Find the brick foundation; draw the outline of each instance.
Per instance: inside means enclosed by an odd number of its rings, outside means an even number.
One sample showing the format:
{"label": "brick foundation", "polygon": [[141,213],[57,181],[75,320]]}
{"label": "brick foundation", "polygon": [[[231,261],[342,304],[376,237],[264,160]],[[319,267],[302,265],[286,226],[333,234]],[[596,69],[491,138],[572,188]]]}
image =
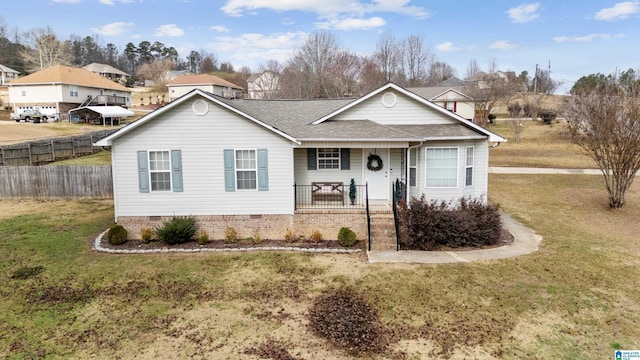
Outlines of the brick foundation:
{"label": "brick foundation", "polygon": [[[283,239],[288,228],[296,235],[308,238],[314,230],[318,230],[326,240],[336,240],[340,227],[349,227],[355,232],[359,240],[366,239],[367,230],[366,215],[362,212],[331,210],[307,210],[297,212],[293,215],[229,215],[207,216],[195,216],[199,229],[205,230],[209,234],[209,238],[213,240],[225,238],[225,228],[232,227],[237,231],[238,238],[247,238],[253,236],[256,230],[263,239]],[[148,216],[135,217],[118,217],[118,224],[123,226],[128,232],[130,239],[140,239],[142,230],[146,227],[157,228],[172,217]]]}

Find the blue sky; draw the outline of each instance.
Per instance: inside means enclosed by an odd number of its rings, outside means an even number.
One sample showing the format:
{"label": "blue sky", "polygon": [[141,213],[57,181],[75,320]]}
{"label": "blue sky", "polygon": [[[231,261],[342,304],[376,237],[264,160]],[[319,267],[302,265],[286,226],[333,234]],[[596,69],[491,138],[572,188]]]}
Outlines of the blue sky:
{"label": "blue sky", "polygon": [[222,1],[186,0],[25,0],[3,2],[4,21],[9,28],[18,27],[21,32],[49,25],[61,39],[67,39],[72,34],[98,36],[100,44],[115,43],[121,52],[127,42],[158,41],[176,48],[184,58],[190,50],[204,50],[217,54],[219,61],[231,61],[236,70],[245,65],[254,68],[270,59],[284,62],[309,33],[322,29],[334,34],[343,48],[363,55],[373,52],[382,33],[389,33],[399,40],[413,34],[421,34],[438,60],[446,62],[456,69],[458,77],[464,77],[467,66],[472,58],[484,69],[493,58],[499,70],[526,71],[533,74],[536,64],[547,69],[550,61],[552,77],[565,83],[560,92],[566,92],[579,77],[598,72],[608,74],[620,70],[640,68],[640,1],[562,1],[556,0],[529,2],[497,0],[487,1],[467,0],[413,1],[405,0],[226,0]]}

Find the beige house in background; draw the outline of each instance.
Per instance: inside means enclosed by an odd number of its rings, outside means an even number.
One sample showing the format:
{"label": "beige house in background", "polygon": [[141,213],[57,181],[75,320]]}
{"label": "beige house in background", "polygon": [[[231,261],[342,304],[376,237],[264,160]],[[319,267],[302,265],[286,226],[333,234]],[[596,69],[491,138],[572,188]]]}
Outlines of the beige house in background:
{"label": "beige house in background", "polygon": [[464,83],[461,79],[453,78],[442,83],[432,87],[420,87],[406,88],[410,91],[448,110],[457,114],[466,119],[470,120],[474,118],[475,110],[474,100],[469,96],[464,93]]}
{"label": "beige house in background", "polygon": [[20,112],[27,109],[36,109],[45,114],[66,113],[75,108],[83,106],[110,106],[131,107],[131,90],[115,82],[83,68],[77,68],[61,65],[56,65],[17,79],[8,84],[9,90],[9,101],[15,112]]}
{"label": "beige house in background", "polygon": [[99,75],[113,81],[117,81],[122,83],[126,82],[129,77],[130,79],[130,74],[122,71],[110,65],[97,63],[93,63],[83,67],[83,68]]}
{"label": "beige house in background", "polygon": [[170,101],[172,101],[186,94],[195,89],[197,89],[216,95],[226,98],[236,98],[240,96],[243,90],[243,88],[239,86],[214,75],[204,74],[199,74],[195,75],[179,75],[172,79],[167,85]]}
{"label": "beige house in background", "polygon": [[280,90],[280,75],[272,71],[264,71],[263,73],[251,75],[247,81],[247,91],[249,99],[273,99],[277,95]]}

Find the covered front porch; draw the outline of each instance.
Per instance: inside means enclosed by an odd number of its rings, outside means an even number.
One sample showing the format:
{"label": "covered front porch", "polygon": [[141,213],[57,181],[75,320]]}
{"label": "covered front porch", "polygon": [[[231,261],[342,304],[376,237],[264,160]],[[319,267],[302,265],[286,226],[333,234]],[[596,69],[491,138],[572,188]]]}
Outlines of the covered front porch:
{"label": "covered front porch", "polygon": [[349,148],[341,144],[329,144],[333,147],[319,147],[327,145],[321,144],[317,147],[294,148],[294,170],[295,182],[293,189],[295,196],[295,209],[363,209],[367,206],[379,208],[385,207],[390,210],[394,191],[397,197],[405,197],[406,181],[406,166],[407,142],[406,143],[388,144],[384,148],[379,144],[363,144],[356,148],[352,143]]}

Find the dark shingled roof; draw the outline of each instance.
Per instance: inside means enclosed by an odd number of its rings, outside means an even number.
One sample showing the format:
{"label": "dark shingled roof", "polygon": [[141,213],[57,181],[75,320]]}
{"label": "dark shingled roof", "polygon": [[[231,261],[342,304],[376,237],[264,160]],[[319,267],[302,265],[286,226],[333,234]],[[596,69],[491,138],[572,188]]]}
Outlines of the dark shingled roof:
{"label": "dark shingled roof", "polygon": [[243,99],[227,99],[216,96],[218,100],[297,139],[309,141],[314,140],[341,140],[382,141],[386,140],[405,141],[420,141],[427,138],[462,137],[483,139],[487,137],[461,124],[441,125],[383,125],[367,119],[355,120],[329,120],[313,126],[311,123],[341,108],[355,100],[354,98],[299,100],[265,100]]}

